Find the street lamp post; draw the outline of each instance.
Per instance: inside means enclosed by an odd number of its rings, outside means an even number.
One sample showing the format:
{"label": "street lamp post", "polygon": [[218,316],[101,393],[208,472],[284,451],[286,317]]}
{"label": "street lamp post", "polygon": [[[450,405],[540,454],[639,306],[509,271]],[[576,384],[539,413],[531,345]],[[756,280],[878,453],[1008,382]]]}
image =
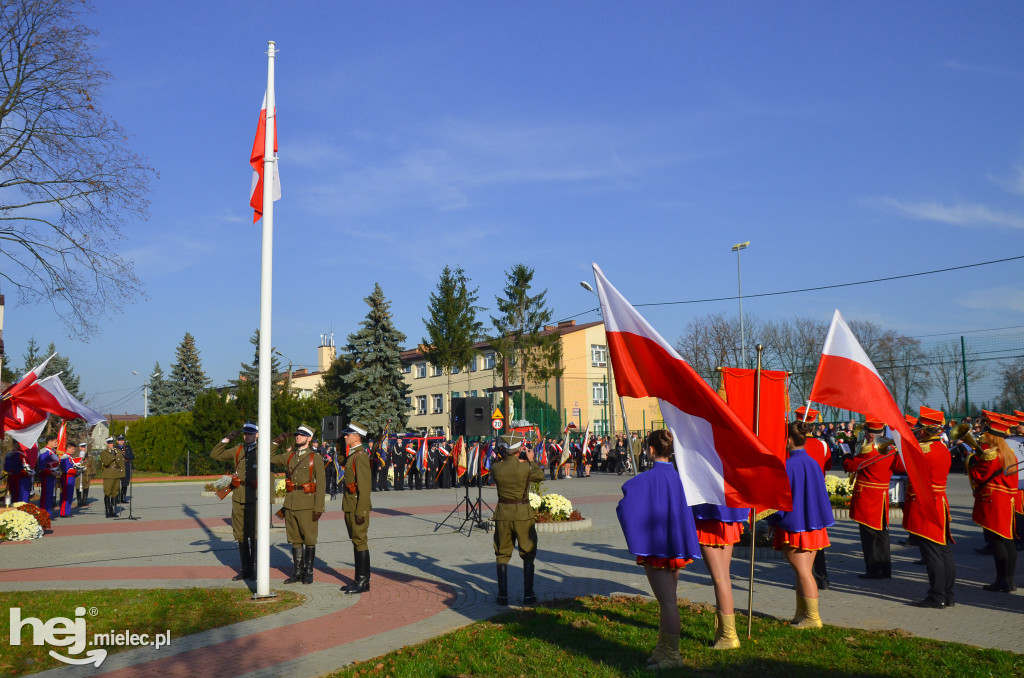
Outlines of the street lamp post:
{"label": "street lamp post", "polygon": [[[615,424],[614,402],[611,397],[610,392],[613,388],[612,373],[612,369],[607,338],[608,325],[605,325],[606,339],[606,343],[605,347],[606,353],[605,358],[607,377],[606,377],[604,393],[607,410],[606,413],[608,429],[605,433],[610,436],[614,436],[616,431]],[[580,281],[579,285],[596,296],[598,294],[589,283],[585,281]],[[599,304],[599,313],[600,311],[600,302]]]}
{"label": "street lamp post", "polygon": [[737,253],[737,266],[738,288],[740,318],[741,330],[741,350],[743,364],[746,368],[747,358],[745,347],[745,335],[744,320],[742,302],[742,292],[740,262],[740,251],[747,248],[751,241],[745,241],[732,246],[731,250]]}
{"label": "street lamp post", "polygon": [[[150,379],[158,377],[162,375],[161,371],[157,371],[145,378],[144,385],[144,419],[148,419],[148,399],[150,384]],[[134,370],[131,372],[135,375],[139,375],[139,372]]]}
{"label": "street lamp post", "polygon": [[292,377],[292,369],[293,365],[292,360],[276,349],[274,349],[274,353],[288,361],[288,375],[287,386],[289,393],[291,393]]}

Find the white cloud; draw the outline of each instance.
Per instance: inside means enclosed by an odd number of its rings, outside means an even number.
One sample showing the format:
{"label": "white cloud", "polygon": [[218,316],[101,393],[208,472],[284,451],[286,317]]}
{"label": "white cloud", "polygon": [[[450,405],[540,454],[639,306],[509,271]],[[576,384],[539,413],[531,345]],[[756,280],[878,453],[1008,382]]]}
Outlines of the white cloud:
{"label": "white cloud", "polygon": [[973,291],[970,295],[962,295],[955,299],[957,304],[968,308],[985,310],[1010,311],[1024,313],[1024,290],[1007,286]]}
{"label": "white cloud", "polygon": [[998,177],[994,176],[990,177],[993,182],[1008,191],[1018,195],[1024,195],[1024,166],[1017,164],[1014,168],[1014,174],[1009,177]]}
{"label": "white cloud", "polygon": [[1024,72],[1006,68],[963,63],[953,60],[947,60],[942,63],[942,67],[952,70],[968,73],[1005,78],[1024,80]]}
{"label": "white cloud", "polygon": [[945,223],[960,226],[969,226],[990,225],[1013,228],[1024,228],[1024,215],[998,211],[981,204],[962,203],[953,205],[948,205],[933,201],[915,202],[904,201],[894,198],[879,198],[868,202],[884,206],[912,219]]}

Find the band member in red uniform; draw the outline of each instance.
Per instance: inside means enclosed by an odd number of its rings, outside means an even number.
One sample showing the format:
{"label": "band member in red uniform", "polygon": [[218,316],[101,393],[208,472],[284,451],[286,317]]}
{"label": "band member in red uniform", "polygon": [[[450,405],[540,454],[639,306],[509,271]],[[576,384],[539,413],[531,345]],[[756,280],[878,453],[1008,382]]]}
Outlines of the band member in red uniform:
{"label": "band member in red uniform", "polygon": [[850,518],[858,523],[866,572],[857,576],[866,579],[891,578],[891,559],[888,523],[890,481],[896,461],[895,451],[889,440],[882,438],[885,426],[882,422],[868,419],[865,423],[864,439],[858,448],[857,454],[844,459],[842,468],[853,475],[853,491],[850,510]]}
{"label": "band member in red uniform", "polygon": [[1018,471],[1004,473],[1005,469],[1014,467],[1016,459],[1005,439],[1012,434],[1010,422],[988,413],[985,432],[982,438],[984,450],[969,457],[967,465],[968,473],[975,498],[972,519],[983,528],[986,542],[992,546],[995,560],[996,582],[982,586],[984,590],[1008,593],[1016,590],[1015,573],[1017,556],[1014,541],[1016,503],[1018,492]]}
{"label": "band member in red uniform", "polygon": [[[819,411],[802,406],[794,411],[797,421],[806,422],[810,425],[804,447],[807,454],[821,467],[823,478],[826,471],[830,469],[832,465],[831,451],[825,441],[812,437],[814,433],[813,423],[818,419]],[[816,552],[812,569],[816,584],[819,590],[826,590],[830,589],[827,569],[826,556],[826,549],[822,548]]]}
{"label": "band member in red uniform", "polygon": [[71,515],[72,503],[75,497],[75,486],[79,467],[77,463],[66,450],[57,450],[60,473],[59,484],[61,491],[60,497],[59,514],[62,517],[67,517]]}
{"label": "band member in red uniform", "polygon": [[45,437],[46,445],[40,452],[36,464],[36,469],[40,479],[40,491],[39,506],[52,515],[54,511],[55,492],[57,483],[61,476],[60,463],[55,451],[57,440],[57,435],[49,435]]}
{"label": "band member in red uniform", "polygon": [[[919,420],[919,436],[921,447],[929,466],[934,500],[943,524],[940,528],[927,521],[925,510],[912,484],[908,487],[904,508],[903,528],[916,537],[929,578],[929,588],[926,598],[912,603],[916,606],[943,610],[954,605],[955,565],[951,549],[950,517],[946,486],[951,460],[949,449],[940,440],[944,416],[942,412],[921,406]],[[906,469],[898,457],[894,472],[905,473]]]}

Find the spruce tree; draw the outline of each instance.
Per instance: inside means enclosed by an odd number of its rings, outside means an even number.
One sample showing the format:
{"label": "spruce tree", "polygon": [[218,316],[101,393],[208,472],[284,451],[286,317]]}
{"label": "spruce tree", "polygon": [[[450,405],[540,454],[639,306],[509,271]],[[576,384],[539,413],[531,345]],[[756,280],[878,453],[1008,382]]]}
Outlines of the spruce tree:
{"label": "spruce tree", "polygon": [[[477,288],[469,289],[468,280],[463,269],[459,267],[453,271],[445,265],[437,285],[437,290],[431,294],[428,308],[429,318],[423,319],[428,336],[422,340],[425,356],[432,366],[441,368],[447,377],[448,383],[447,395],[451,395],[451,376],[453,368],[464,368],[475,355],[474,344],[480,339],[482,324],[477,318]],[[448,412],[452,408],[449,401]]]}
{"label": "spruce tree", "polygon": [[50,354],[42,355],[40,348],[34,337],[30,337],[23,360],[23,366],[18,378],[22,377],[30,371],[36,368]]}
{"label": "spruce tree", "polygon": [[400,352],[406,336],[395,328],[387,301],[378,282],[372,294],[364,300],[371,307],[358,332],[349,335],[347,344],[343,352],[345,359],[352,363],[352,370],[342,377],[344,384],[351,390],[342,398],[342,405],[351,418],[363,422],[372,433],[379,433],[390,419],[392,432],[404,430],[408,420],[408,408],[405,402],[409,389],[402,378]]}
{"label": "spruce tree", "polygon": [[195,402],[196,396],[203,392],[210,382],[203,370],[200,356],[193,336],[187,332],[176,350],[176,362],[172,363],[170,378],[168,384],[168,406],[171,412],[178,412],[190,410]]}
{"label": "spruce tree", "polygon": [[505,296],[496,298],[498,317],[490,316],[496,334],[490,341],[499,359],[507,359],[509,372],[506,376],[510,382],[516,377],[522,386],[520,412],[525,413],[526,384],[541,382],[561,374],[562,369],[558,367],[562,352],[560,336],[557,332],[543,333],[545,325],[551,321],[553,314],[546,304],[546,289],[535,295],[529,295],[535,270],[521,263],[506,272],[507,280],[503,292]]}
{"label": "spruce tree", "polygon": [[165,375],[159,363],[160,362],[156,362],[148,377],[150,385],[149,392],[149,402],[148,407],[150,415],[160,415],[173,413],[170,407],[170,382],[165,379]]}
{"label": "spruce tree", "polygon": [[[259,380],[259,351],[260,331],[258,327],[248,341],[254,348],[252,364],[240,363],[239,379],[230,380],[231,384],[237,387],[243,383],[258,384]],[[272,393],[276,395],[281,389],[286,379],[281,379],[281,364],[276,355],[274,346],[271,350],[271,367]]]}

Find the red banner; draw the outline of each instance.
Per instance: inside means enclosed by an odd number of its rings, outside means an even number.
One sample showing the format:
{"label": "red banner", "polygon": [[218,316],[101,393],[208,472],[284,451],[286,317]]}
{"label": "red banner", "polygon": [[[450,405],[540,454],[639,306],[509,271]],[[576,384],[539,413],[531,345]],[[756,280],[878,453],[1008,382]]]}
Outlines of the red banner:
{"label": "red banner", "polygon": [[[756,431],[759,439],[784,462],[786,458],[787,418],[789,403],[787,387],[787,372],[762,370],[760,384],[757,383],[757,371],[753,369],[722,368],[724,397],[730,408],[752,431]],[[759,412],[759,425],[755,427],[755,412]]]}

